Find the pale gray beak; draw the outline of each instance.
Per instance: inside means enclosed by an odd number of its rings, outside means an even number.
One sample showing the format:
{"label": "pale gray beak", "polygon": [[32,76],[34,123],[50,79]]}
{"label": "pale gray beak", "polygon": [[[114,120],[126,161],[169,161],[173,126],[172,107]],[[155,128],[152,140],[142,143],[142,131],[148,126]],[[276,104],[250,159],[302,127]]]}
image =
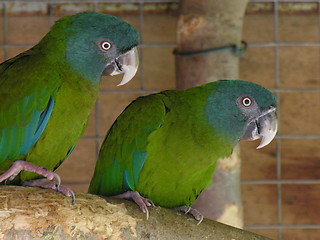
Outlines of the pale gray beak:
{"label": "pale gray beak", "polygon": [[241,139],[243,140],[247,140],[251,141],[253,140],[260,139],[261,137],[261,141],[257,149],[259,149],[267,145],[272,141],[275,136],[277,132],[278,126],[278,121],[276,113],[276,108],[272,107],[270,109],[262,113],[259,117],[255,118],[249,122],[245,133]]}
{"label": "pale gray beak", "polygon": [[137,47],[135,47],[121,55],[115,59],[109,64],[105,67],[103,74],[103,75],[107,75],[112,76],[124,73],[122,80],[117,86],[120,86],[125,84],[129,82],[135,75],[138,69],[139,63],[139,58],[138,54]]}

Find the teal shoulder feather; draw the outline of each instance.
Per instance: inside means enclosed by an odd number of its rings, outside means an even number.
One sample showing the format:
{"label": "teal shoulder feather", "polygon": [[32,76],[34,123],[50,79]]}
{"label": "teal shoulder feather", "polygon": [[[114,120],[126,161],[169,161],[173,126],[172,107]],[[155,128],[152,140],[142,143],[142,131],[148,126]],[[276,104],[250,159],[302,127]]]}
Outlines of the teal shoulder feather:
{"label": "teal shoulder feather", "polygon": [[114,195],[129,190],[135,190],[139,178],[139,174],[144,164],[147,155],[146,150],[148,142],[148,136],[154,131],[160,128],[164,120],[166,114],[166,110],[163,101],[159,95],[155,94],[139,98],[126,108],[114,123],[107,135],[101,147],[99,156],[94,175],[90,185],[89,192],[102,195]]}

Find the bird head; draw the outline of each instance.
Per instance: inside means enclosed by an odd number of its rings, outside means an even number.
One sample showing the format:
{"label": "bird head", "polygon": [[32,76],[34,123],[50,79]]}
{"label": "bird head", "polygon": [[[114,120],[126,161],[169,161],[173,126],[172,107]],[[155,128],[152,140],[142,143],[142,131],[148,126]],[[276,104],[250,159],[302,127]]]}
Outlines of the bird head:
{"label": "bird head", "polygon": [[212,84],[214,89],[210,95],[206,107],[206,111],[209,122],[213,125],[214,129],[218,129],[219,134],[235,143],[241,140],[251,140],[261,139],[261,142],[257,148],[261,148],[269,144],[276,135],[278,124],[276,112],[276,100],[273,94],[268,90],[260,85],[249,82],[237,80],[222,80]]}
{"label": "bird head", "polygon": [[[139,62],[137,50],[137,46],[139,41],[139,35],[133,26],[118,18],[110,15],[98,13],[79,13],[79,14],[68,16],[57,21],[44,39],[48,46],[63,49],[66,60],[72,69],[80,74],[84,78],[99,83],[101,75],[114,75],[124,73],[123,78],[119,85],[123,85],[132,79],[135,74],[136,74]],[[51,41],[53,39],[56,41]]]}

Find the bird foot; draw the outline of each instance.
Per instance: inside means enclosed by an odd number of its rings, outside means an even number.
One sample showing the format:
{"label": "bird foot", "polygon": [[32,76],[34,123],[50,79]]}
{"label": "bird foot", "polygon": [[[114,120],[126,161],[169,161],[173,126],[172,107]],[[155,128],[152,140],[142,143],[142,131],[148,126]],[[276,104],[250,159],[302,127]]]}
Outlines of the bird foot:
{"label": "bird foot", "polygon": [[174,209],[185,213],[186,214],[190,214],[197,220],[198,220],[197,226],[198,225],[202,222],[204,217],[203,216],[198,210],[189,206],[181,206]]}
{"label": "bird foot", "polygon": [[1,175],[0,176],[0,182],[1,182],[5,180],[13,180],[20,172],[24,170],[24,171],[33,172],[38,174],[41,175],[49,180],[54,180],[55,184],[56,183],[58,190],[61,182],[59,175],[42,167],[40,167],[29,162],[28,162],[21,160],[16,160],[12,165],[6,172]]}
{"label": "bird foot", "polygon": [[155,206],[153,202],[150,200],[146,198],[143,198],[138,192],[134,191],[127,191],[127,192],[117,195],[116,195],[112,197],[123,199],[130,199],[132,200],[138,205],[142,212],[146,214],[147,215],[147,219],[149,218],[149,214],[148,207],[153,206]]}
{"label": "bird foot", "polygon": [[12,165],[6,172],[1,175],[0,176],[0,182],[10,180],[10,181],[14,179],[20,172],[23,171],[34,172],[46,178],[26,181],[21,184],[24,186],[29,186],[47,188],[56,190],[67,196],[71,196],[72,198],[72,202],[73,204],[75,200],[75,196],[73,192],[73,191],[68,188],[60,186],[61,183],[60,176],[57,174],[44,168],[22,160],[16,160]]}
{"label": "bird foot", "polygon": [[41,178],[43,179],[39,179],[29,180],[22,183],[22,186],[37,187],[56,190],[64,195],[72,198],[72,205],[74,204],[75,200],[75,195],[73,191],[69,188],[62,186],[57,186],[57,184],[56,183],[45,178]]}

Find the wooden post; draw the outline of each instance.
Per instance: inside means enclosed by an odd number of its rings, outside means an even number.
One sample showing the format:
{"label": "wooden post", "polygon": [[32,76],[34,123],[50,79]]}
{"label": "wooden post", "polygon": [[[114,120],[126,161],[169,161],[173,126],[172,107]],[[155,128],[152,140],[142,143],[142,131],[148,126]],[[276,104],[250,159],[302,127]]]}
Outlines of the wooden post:
{"label": "wooden post", "polygon": [[230,240],[235,239],[242,240],[269,240],[267,238],[213,221],[205,219],[200,225],[197,225],[197,221],[192,218],[174,210],[157,207],[150,207],[150,216],[147,221],[145,214],[141,212],[137,205],[129,201],[109,198],[103,198],[93,195],[81,193],[76,194],[76,200],[74,205],[71,204],[71,198],[63,195],[52,190],[36,188],[11,186],[0,186],[0,195],[1,199],[0,206],[0,239],[51,239],[68,240],[66,239],[109,240],[125,239],[128,240],[141,239],[178,240],[182,239],[186,240],[197,239],[221,239]]}
{"label": "wooden post", "polygon": [[[180,4],[180,15],[177,30],[177,52],[194,52],[227,46],[235,44],[240,47],[241,40],[242,26],[247,0],[203,0],[199,1],[189,0],[182,0]],[[209,189],[202,193],[194,205],[207,218],[217,220],[234,226],[241,227],[243,226],[239,179],[240,173],[240,166],[239,149],[236,148],[231,158],[220,160],[213,178],[214,185]],[[178,89],[184,89],[209,82],[224,79],[238,79],[238,66],[239,58],[231,49],[226,51],[212,52],[208,54],[193,56],[176,56],[176,69],[177,85]]]}

